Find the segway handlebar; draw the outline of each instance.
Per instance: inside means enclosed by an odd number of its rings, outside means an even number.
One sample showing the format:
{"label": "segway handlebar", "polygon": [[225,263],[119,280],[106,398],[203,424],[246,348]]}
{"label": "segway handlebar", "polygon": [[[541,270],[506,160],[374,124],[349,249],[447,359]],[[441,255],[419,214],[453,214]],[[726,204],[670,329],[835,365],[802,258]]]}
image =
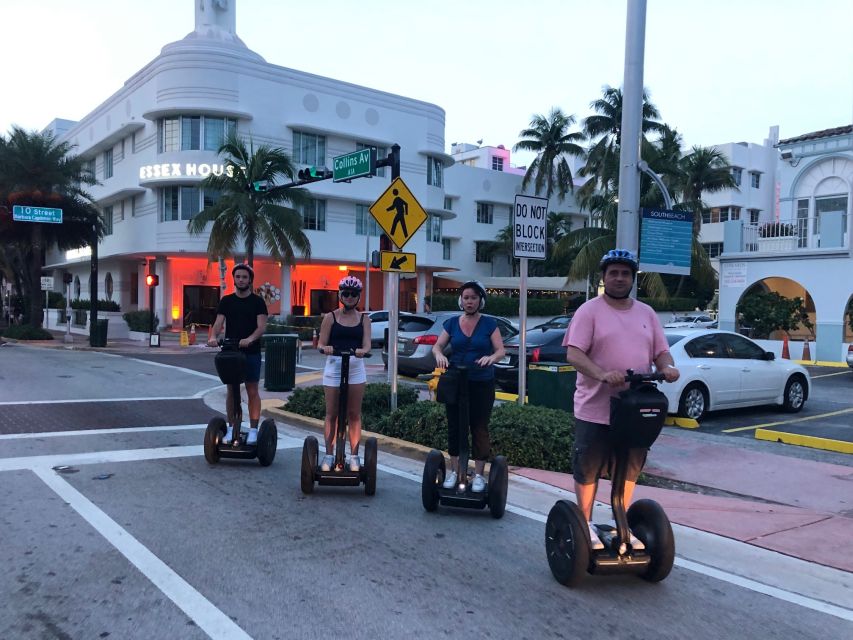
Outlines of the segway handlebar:
{"label": "segway handlebar", "polygon": [[[366,353],[361,356],[356,356],[355,349],[349,349],[339,350],[336,347],[331,355],[340,357],[344,355],[348,355],[351,357],[359,357],[368,358],[373,355],[370,353]],[[322,353],[324,353],[322,348],[317,349]]]}
{"label": "segway handlebar", "polygon": [[649,373],[636,373],[629,368],[623,381],[634,384],[646,382],[656,382],[665,381],[665,375],[659,372]]}
{"label": "segway handlebar", "polygon": [[221,337],[217,339],[217,343],[220,348],[224,350],[233,350],[239,348],[239,339],[231,338],[223,338]]}

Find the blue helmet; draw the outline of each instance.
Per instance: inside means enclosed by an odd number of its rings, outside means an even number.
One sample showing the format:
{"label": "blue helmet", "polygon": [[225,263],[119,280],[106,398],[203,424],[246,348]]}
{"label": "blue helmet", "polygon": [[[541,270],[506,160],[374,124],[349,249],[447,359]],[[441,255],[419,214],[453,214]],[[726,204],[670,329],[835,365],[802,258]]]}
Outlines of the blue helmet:
{"label": "blue helmet", "polygon": [[607,252],[600,260],[599,267],[603,273],[610,264],[624,264],[628,266],[632,269],[633,275],[637,273],[639,266],[637,258],[634,253],[628,250],[620,249],[614,249]]}

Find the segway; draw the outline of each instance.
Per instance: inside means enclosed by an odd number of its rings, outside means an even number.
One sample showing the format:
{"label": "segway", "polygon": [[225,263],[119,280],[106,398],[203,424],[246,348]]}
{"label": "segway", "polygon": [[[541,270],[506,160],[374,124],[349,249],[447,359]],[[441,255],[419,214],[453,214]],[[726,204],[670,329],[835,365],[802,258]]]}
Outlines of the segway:
{"label": "segway", "polygon": [[467,366],[456,366],[460,373],[459,388],[456,406],[458,410],[460,435],[458,483],[455,487],[447,489],[442,486],[447,469],[443,452],[433,449],[428,455],[424,467],[422,483],[422,503],[425,510],[429,512],[437,511],[438,505],[475,509],[484,509],[487,505],[493,518],[499,519],[504,515],[506,505],[508,482],[508,465],[505,457],[500,455],[495,457],[491,464],[488,480],[484,492],[472,492],[471,487],[471,479],[468,469],[468,454],[469,408],[467,379],[468,371]]}
{"label": "segway", "polygon": [[246,356],[238,349],[239,340],[227,339],[220,342],[221,350],[215,357],[215,364],[220,380],[230,388],[232,400],[232,413],[235,425],[231,442],[225,441],[227,430],[226,420],[220,416],[212,418],[208,424],[204,439],[204,454],[208,463],[215,464],[222,458],[251,459],[256,457],[262,466],[270,466],[275,458],[277,447],[277,429],[274,419],[266,418],[259,426],[256,445],[246,443],[248,434],[242,431],[241,384],[245,383],[246,371]]}
{"label": "segway", "polygon": [[[318,441],[315,436],[306,436],[303,447],[301,471],[301,488],[304,494],[313,494],[314,483],[333,486],[358,486],[363,483],[366,495],[375,495],[377,468],[377,440],[373,437],[367,438],[364,443],[364,462],[359,471],[355,472],[349,470],[345,464],[345,448],[348,429],[347,408],[349,381],[349,368],[350,358],[355,356],[355,350],[340,351],[335,349],[332,355],[342,357],[341,369],[336,441],[334,466],[328,471],[323,471],[318,463],[319,454]],[[363,357],[370,357],[369,353]]]}
{"label": "segway", "polygon": [[[623,497],[629,448],[650,448],[661,431],[668,409],[666,397],[657,388],[654,382],[665,380],[663,374],[635,374],[629,369],[625,381],[630,383],[630,387],[611,400],[611,436],[615,445],[616,462],[612,480],[611,503],[616,526],[595,525],[605,546],[600,550],[592,550],[586,518],[576,504],[563,500],[556,501],[547,518],[545,541],[548,562],[556,580],[567,587],[576,586],[585,572],[602,575],[625,573],[636,574],[650,582],[659,582],[667,577],[674,563],[675,545],[671,525],[663,509],[657,502],[647,499],[638,500],[626,512]],[[644,549],[632,549],[629,528],[643,544]]]}

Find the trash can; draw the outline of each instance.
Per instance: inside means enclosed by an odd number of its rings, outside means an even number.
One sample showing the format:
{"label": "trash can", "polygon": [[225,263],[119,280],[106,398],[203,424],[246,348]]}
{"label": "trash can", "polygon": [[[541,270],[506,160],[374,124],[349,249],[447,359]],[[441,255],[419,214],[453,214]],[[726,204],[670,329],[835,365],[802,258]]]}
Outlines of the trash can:
{"label": "trash can", "polygon": [[107,347],[108,319],[101,319],[99,318],[94,326],[90,326],[90,347]]}
{"label": "trash can", "polygon": [[552,362],[540,362],[528,364],[527,387],[528,404],[563,410],[573,414],[573,398],[576,386],[577,373],[574,367],[566,363]]}
{"label": "trash can", "polygon": [[270,391],[291,391],[295,386],[295,373],[297,353],[298,334],[266,334],[264,338],[265,350],[264,389]]}

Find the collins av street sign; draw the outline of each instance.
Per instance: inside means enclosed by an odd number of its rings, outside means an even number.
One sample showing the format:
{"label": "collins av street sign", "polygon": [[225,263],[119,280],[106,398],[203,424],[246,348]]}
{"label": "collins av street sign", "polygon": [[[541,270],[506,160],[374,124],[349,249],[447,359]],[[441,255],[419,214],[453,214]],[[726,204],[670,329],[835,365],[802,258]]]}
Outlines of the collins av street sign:
{"label": "collins av street sign", "polygon": [[366,148],[358,151],[333,158],[333,182],[339,182],[367,176],[372,176],[376,174],[376,148]]}
{"label": "collins av street sign", "polygon": [[59,208],[51,208],[31,206],[13,205],[13,221],[26,222],[51,223],[62,224],[63,220],[63,210]]}

